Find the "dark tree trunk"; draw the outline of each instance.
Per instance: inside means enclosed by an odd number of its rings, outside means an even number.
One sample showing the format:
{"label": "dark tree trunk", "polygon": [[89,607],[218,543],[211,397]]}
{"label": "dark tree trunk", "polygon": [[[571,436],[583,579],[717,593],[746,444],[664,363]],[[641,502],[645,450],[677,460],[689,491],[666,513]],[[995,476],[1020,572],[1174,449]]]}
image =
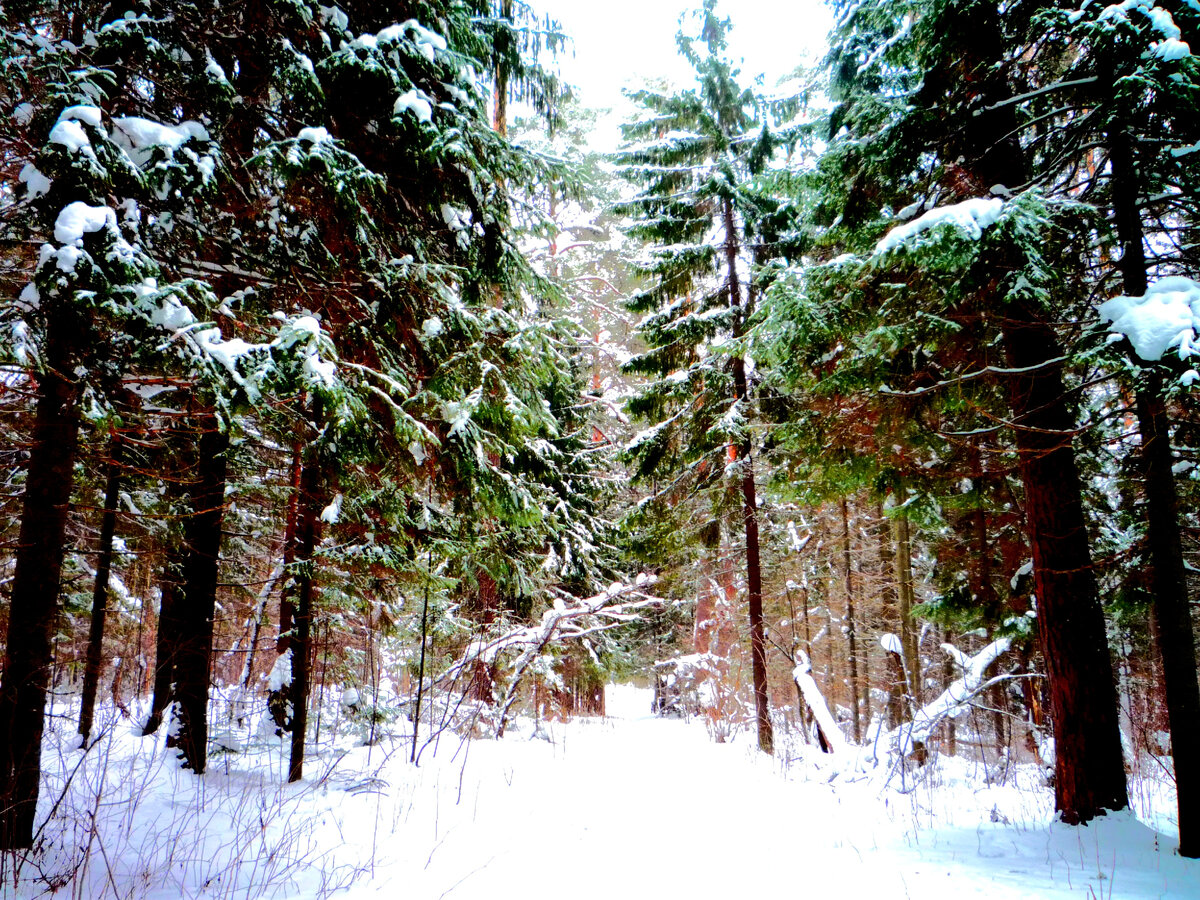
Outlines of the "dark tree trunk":
{"label": "dark tree trunk", "polygon": [[41,742],[52,652],[51,641],[57,612],[66,527],[79,430],[77,386],[63,374],[73,370],[73,343],[65,339],[74,330],[69,323],[65,328],[52,330],[46,351],[47,366],[38,383],[34,431],[22,507],[0,693],[0,850],[30,848],[39,791]]}
{"label": "dark tree trunk", "polygon": [[[313,557],[319,537],[324,475],[319,455],[314,451],[304,465],[301,480],[295,563],[295,616],[294,637],[291,643],[292,665],[291,703],[292,707],[291,745],[288,781],[293,782],[302,779],[307,722],[307,709],[309,696],[311,644],[315,563]],[[319,404],[314,404],[314,409],[319,411]]]}
{"label": "dark tree trunk", "polygon": [[[943,721],[945,744],[945,754],[952,756],[957,754],[957,719],[948,716]],[[942,666],[942,675],[943,687],[947,687],[958,677],[958,673],[952,660],[948,656],[943,659]],[[955,636],[951,630],[942,628],[942,643],[953,644]]]}
{"label": "dark tree trunk", "polygon": [[208,733],[207,710],[209,696],[212,644],[227,469],[226,451],[229,442],[213,412],[199,416],[198,456],[196,478],[189,491],[191,510],[185,526],[186,558],[183,571],[184,583],[179,620],[181,631],[175,666],[175,698],[179,719],[176,745],[181,751],[184,766],[199,775],[205,771]]}
{"label": "dark tree trunk", "polygon": [[[292,647],[295,625],[295,582],[291,573],[297,550],[297,529],[303,470],[303,447],[298,441],[294,446],[290,482],[291,486],[286,515],[283,554],[283,588],[280,598],[278,632],[276,644],[276,658],[288,652]],[[291,692],[290,685],[281,685],[279,689],[268,691],[268,709],[277,727],[286,732],[292,729],[292,717],[287,713]]]}
{"label": "dark tree trunk", "polygon": [[[1198,687],[1194,636],[1189,606],[1169,429],[1162,374],[1151,364],[1145,368],[1143,380],[1135,395],[1141,443],[1140,459],[1146,497],[1147,535],[1150,563],[1149,575],[1153,599],[1157,641],[1161,657],[1176,782],[1180,838],[1179,853],[1186,857],[1200,857],[1200,772],[1194,762],[1200,758],[1200,691]],[[1139,186],[1129,138],[1123,132],[1111,135],[1112,200],[1122,255],[1120,265],[1126,295],[1143,296],[1148,286],[1142,227],[1137,202]]]}
{"label": "dark tree trunk", "polygon": [[182,630],[180,619],[182,587],[182,567],[187,554],[181,543],[173,543],[167,550],[160,582],[160,606],[157,624],[153,689],[150,711],[143,728],[143,736],[155,733],[161,725],[163,716],[172,698],[172,687],[175,681],[175,666]]}
{"label": "dark tree trunk", "polygon": [[1047,669],[1056,742],[1055,805],[1065,823],[1076,824],[1088,821],[1105,810],[1122,810],[1128,804],[1117,714],[1117,700],[1103,614],[1093,573],[1079,477],[1071,441],[1074,418],[1066,403],[1061,365],[1049,361],[1061,358],[1062,349],[1051,327],[1034,311],[1015,302],[1008,305],[1003,342],[1009,366],[1022,371],[1011,378],[1010,389],[1020,469],[1026,501],[1026,525],[1033,556],[1040,639]]}
{"label": "dark tree trunk", "polygon": [[[741,459],[741,481],[745,540],[753,684],[755,698],[758,742],[761,752],[772,754],[774,749],[773,730],[770,718],[766,658],[766,647],[763,622],[761,565],[756,493],[751,441],[747,436],[738,448]],[[738,246],[732,202],[725,200],[723,210],[726,235],[725,247],[730,307],[736,310],[740,318],[744,313],[737,267]],[[749,407],[748,385],[743,357],[740,353],[733,356],[732,363],[736,402]],[[741,334],[740,319],[734,331]]]}
{"label": "dark tree trunk", "polygon": [[[503,30],[498,33],[494,51],[499,57],[494,73],[495,85],[493,116],[493,128],[501,136],[506,138],[508,130],[508,115],[507,108],[510,74],[510,65],[505,56],[509,51],[511,42],[509,32]],[[500,11],[501,18],[509,29],[515,27],[513,20],[514,11],[512,0],[502,0]]]}
{"label": "dark tree trunk", "polygon": [[85,744],[89,741],[94,718],[94,711],[102,660],[103,637],[108,604],[108,591],[113,554],[113,543],[119,498],[121,467],[122,445],[119,435],[114,432],[111,438],[104,507],[101,525],[93,595],[93,600],[82,688],[81,707],[78,730]]}

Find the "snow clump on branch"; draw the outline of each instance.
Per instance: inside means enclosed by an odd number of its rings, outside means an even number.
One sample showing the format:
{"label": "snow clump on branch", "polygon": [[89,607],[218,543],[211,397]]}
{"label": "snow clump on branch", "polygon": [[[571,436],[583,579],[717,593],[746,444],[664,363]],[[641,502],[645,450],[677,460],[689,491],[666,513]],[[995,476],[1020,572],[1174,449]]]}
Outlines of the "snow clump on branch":
{"label": "snow clump on branch", "polygon": [[1181,361],[1200,354],[1200,339],[1196,336],[1200,329],[1200,282],[1183,276],[1170,276],[1153,281],[1142,296],[1118,296],[1100,304],[1098,311],[1102,320],[1111,323],[1110,342],[1128,338],[1137,356],[1149,362],[1160,360],[1169,350],[1175,350]]}
{"label": "snow clump on branch", "polygon": [[994,197],[970,199],[959,203],[933,209],[916,219],[891,230],[879,241],[874,252],[877,256],[897,248],[910,238],[944,224],[955,226],[973,240],[979,240],[986,229],[998,221],[1004,208],[1005,200]]}

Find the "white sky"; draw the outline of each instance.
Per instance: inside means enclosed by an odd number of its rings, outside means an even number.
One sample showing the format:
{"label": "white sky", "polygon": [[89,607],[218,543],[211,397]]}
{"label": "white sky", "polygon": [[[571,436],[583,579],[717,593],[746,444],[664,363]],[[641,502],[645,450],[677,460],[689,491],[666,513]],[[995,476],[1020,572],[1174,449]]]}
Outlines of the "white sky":
{"label": "white sky", "polygon": [[[557,19],[573,40],[558,62],[565,79],[575,86],[578,99],[586,107],[627,109],[620,90],[638,86],[644,78],[666,77],[685,87],[691,84],[690,68],[678,53],[675,43],[681,13],[699,8],[700,0],[529,0],[536,13]],[[728,47],[733,58],[744,60],[741,69],[745,82],[764,74],[768,87],[803,63],[812,66],[825,52],[827,35],[832,23],[831,10],[820,0],[725,0],[717,5],[717,13],[733,21]],[[610,135],[597,135],[597,143],[616,146],[615,124]]]}

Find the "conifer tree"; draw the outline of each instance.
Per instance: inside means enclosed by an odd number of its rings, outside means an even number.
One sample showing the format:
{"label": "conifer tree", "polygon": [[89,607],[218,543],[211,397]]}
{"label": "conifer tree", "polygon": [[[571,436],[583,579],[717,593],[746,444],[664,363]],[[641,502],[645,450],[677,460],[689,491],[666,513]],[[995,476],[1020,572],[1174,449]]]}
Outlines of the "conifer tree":
{"label": "conifer tree", "polygon": [[[1200,139],[1200,70],[1189,49],[1200,39],[1200,11],[1184,3],[1173,11],[1148,2],[1118,4],[1093,10],[1046,10],[1039,19],[1051,39],[1039,54],[1030,54],[1030,69],[1046,87],[1045,98],[1018,99],[1028,119],[1048,121],[1053,140],[1033,133],[1027,140],[1036,150],[1037,179],[1057,191],[1082,194],[1104,211],[1114,227],[1109,238],[1116,248],[1120,290],[1126,297],[1147,300],[1155,281],[1165,277],[1197,274],[1200,263],[1177,235],[1194,212],[1200,171],[1194,149]],[[1178,795],[1181,855],[1200,856],[1200,772],[1178,762],[1200,755],[1200,692],[1195,675],[1196,659],[1181,538],[1181,518],[1171,441],[1170,393],[1178,390],[1186,365],[1164,363],[1142,344],[1127,346],[1128,362],[1116,366],[1132,389],[1141,442],[1136,452],[1145,496],[1145,549],[1164,677]],[[1109,281],[1114,273],[1100,271],[1101,284]]]}
{"label": "conifer tree", "polygon": [[[830,150],[823,164],[834,200],[818,211],[827,230],[847,237],[842,249],[859,249],[864,268],[853,258],[836,259],[806,276],[827,302],[840,295],[847,320],[826,333],[842,347],[837,363],[891,360],[907,373],[914,362],[925,368],[930,390],[992,383],[1004,391],[1024,488],[1026,527],[1034,559],[1039,631],[1049,672],[1056,736],[1056,801],[1065,821],[1079,822],[1127,804],[1105,628],[1091,565],[1079,474],[1070,440],[1077,422],[1066,392],[1063,341],[1052,325],[1069,309],[1080,310],[1087,293],[1062,291],[1050,273],[1081,270],[1089,220],[1086,208],[1012,193],[1028,183],[1031,171],[1010,100],[1017,92],[1017,72],[1001,63],[1022,58],[1014,49],[1028,31],[1032,9],[1019,6],[1002,13],[988,3],[932,3],[915,10],[908,4],[873,3],[847,8],[832,59],[839,105],[833,113]],[[876,243],[893,209],[907,222]],[[780,309],[779,322],[821,312],[798,313],[803,304]],[[953,346],[978,351],[955,363],[944,355]],[[885,364],[873,377],[884,389],[893,377]],[[812,337],[792,328],[799,347]],[[940,278],[956,271],[953,291]]]}
{"label": "conifer tree", "polygon": [[763,753],[774,751],[768,704],[757,491],[755,480],[755,402],[742,341],[753,300],[750,279],[755,237],[765,215],[777,208],[754,190],[754,177],[763,171],[779,142],[770,129],[764,101],[738,83],[738,72],[724,55],[730,22],[717,16],[713,0],[707,0],[697,14],[699,36],[678,33],[678,49],[696,72],[697,86],[674,94],[642,89],[631,96],[646,109],[647,117],[624,127],[625,139],[642,143],[623,148],[616,158],[627,178],[642,186],[637,198],[617,207],[634,220],[627,233],[649,244],[650,260],[641,267],[652,285],[632,297],[630,309],[647,314],[638,330],[650,349],[630,360],[625,369],[652,379],[628,402],[630,412],[652,424],[626,448],[640,478],[659,476],[672,481],[657,499],[718,484],[726,473],[740,485],[758,742]]}

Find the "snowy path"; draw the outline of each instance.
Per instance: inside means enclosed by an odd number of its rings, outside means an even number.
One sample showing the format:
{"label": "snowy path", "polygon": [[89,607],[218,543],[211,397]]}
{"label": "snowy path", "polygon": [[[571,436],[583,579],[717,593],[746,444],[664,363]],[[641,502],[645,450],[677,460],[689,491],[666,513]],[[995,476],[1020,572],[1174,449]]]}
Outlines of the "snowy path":
{"label": "snowy path", "polygon": [[[1129,816],[1113,817],[1098,828],[1076,829],[1046,825],[1045,799],[1005,788],[979,790],[948,786],[937,794],[881,795],[878,785],[792,770],[786,778],[774,762],[751,752],[746,743],[712,744],[700,724],[650,718],[647,693],[618,690],[610,695],[610,719],[556,726],[553,743],[516,736],[470,744],[468,762],[429,761],[410,778],[411,804],[392,812],[390,834],[375,836],[382,853],[374,877],[355,886],[347,897],[476,898],[614,898],[788,896],[919,898],[1200,897],[1200,866],[1154,850],[1154,833]],[[992,824],[991,809],[1015,824]]]}

